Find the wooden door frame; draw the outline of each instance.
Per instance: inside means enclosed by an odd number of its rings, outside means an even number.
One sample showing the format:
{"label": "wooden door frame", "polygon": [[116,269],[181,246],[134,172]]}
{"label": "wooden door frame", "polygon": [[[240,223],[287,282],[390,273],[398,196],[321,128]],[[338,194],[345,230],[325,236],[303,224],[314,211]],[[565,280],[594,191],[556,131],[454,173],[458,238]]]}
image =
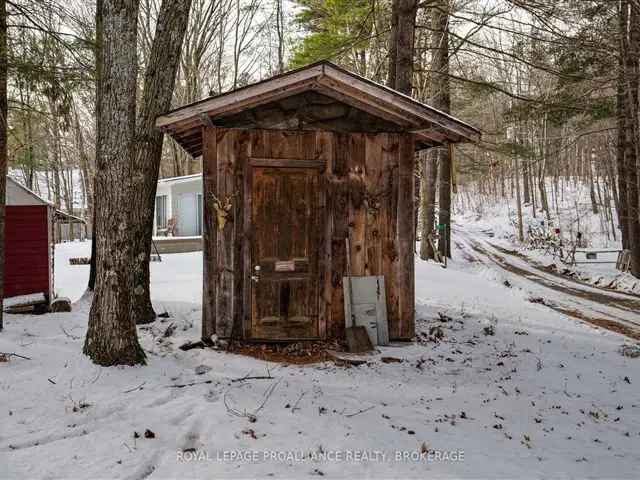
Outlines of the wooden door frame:
{"label": "wooden door frame", "polygon": [[[250,340],[271,340],[252,337],[252,293],[253,283],[251,279],[252,273],[252,243],[253,239],[252,218],[253,169],[257,167],[292,168],[313,168],[318,169],[318,211],[323,212],[326,206],[326,169],[327,163],[322,160],[270,158],[261,158],[249,156],[244,167],[244,197],[243,220],[243,276],[244,280],[243,299],[243,338]],[[316,247],[318,280],[317,285],[318,317],[317,336],[303,339],[292,338],[285,341],[325,339],[326,335],[326,324],[327,320],[324,305],[325,274],[326,268],[324,250],[326,242],[331,240],[325,238],[328,231],[327,216],[319,213],[317,219],[317,238]]]}

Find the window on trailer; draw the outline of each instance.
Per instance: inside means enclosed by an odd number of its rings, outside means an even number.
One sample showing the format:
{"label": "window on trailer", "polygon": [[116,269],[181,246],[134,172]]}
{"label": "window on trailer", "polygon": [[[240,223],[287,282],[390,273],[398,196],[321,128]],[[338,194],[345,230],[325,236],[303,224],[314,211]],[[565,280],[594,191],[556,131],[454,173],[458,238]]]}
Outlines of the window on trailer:
{"label": "window on trailer", "polygon": [[197,194],[197,235],[202,235],[203,213],[203,198],[202,194]]}
{"label": "window on trailer", "polygon": [[166,203],[167,195],[156,196],[156,229],[162,229],[167,227],[167,220]]}

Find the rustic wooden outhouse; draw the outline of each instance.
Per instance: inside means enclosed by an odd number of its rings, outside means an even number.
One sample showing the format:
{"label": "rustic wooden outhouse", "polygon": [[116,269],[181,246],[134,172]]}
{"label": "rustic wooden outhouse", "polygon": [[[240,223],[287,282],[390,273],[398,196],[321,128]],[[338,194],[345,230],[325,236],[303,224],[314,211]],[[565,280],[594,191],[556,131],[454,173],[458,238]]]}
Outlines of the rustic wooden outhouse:
{"label": "rustic wooden outhouse", "polygon": [[477,141],[480,132],[451,116],[325,61],[189,105],[160,116],[155,125],[175,139],[192,157],[202,156],[204,212],[203,247],[203,338],[216,336],[261,340],[287,340],[341,338],[345,331],[342,278],[346,274],[348,238],[351,275],[382,275],[385,279],[390,339],[411,339],[414,335],[414,151],[455,142]]}

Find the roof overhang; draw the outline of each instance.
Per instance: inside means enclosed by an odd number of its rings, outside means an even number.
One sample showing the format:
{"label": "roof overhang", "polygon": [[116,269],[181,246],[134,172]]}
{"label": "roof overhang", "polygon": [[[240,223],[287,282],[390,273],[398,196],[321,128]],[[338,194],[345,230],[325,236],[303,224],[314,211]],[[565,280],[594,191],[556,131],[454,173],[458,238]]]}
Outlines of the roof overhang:
{"label": "roof overhang", "polygon": [[60,210],[56,209],[54,213],[54,217],[55,221],[59,222],[70,223],[75,223],[86,224],[86,220],[79,217]]}
{"label": "roof overhang", "polygon": [[321,62],[179,108],[156,118],[156,126],[164,132],[170,135],[194,158],[202,154],[201,128],[220,124],[221,119],[251,109],[306,92],[315,92],[397,126],[396,130],[414,133],[419,143],[426,147],[461,142],[477,142],[480,138],[480,131],[465,122],[389,88],[371,81],[328,62]]}

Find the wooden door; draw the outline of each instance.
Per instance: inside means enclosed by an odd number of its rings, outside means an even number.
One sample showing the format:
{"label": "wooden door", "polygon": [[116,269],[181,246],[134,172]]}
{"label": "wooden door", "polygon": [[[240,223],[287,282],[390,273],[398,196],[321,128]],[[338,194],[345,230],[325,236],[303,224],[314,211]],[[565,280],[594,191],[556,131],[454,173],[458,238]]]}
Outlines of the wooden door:
{"label": "wooden door", "polygon": [[254,166],[252,173],[251,221],[253,232],[251,246],[251,337],[265,339],[296,339],[315,338],[319,337],[318,322],[319,292],[318,272],[319,202],[319,170],[314,168]]}

